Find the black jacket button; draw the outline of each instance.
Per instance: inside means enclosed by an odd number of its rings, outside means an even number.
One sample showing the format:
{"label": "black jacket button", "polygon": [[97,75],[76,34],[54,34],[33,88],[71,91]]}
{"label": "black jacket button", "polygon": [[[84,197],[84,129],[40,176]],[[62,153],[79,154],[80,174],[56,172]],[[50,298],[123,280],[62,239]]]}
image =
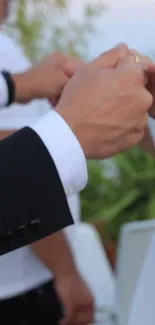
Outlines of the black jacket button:
{"label": "black jacket button", "polygon": [[16,238],[20,238],[24,236],[25,236],[26,232],[26,226],[24,225],[20,225],[22,226],[18,226],[14,231],[14,235]]}
{"label": "black jacket button", "polygon": [[28,231],[31,233],[35,233],[39,230],[40,224],[40,220],[38,219],[33,219],[35,220],[31,220],[28,225]]}

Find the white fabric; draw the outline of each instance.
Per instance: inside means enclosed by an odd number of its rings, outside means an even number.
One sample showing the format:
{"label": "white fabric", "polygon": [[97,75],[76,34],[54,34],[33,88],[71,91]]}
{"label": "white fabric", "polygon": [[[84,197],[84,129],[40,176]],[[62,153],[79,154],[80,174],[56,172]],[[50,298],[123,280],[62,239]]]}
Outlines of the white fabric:
{"label": "white fabric", "polygon": [[[50,107],[47,101],[42,101],[36,100],[26,105],[20,105],[16,104],[12,105],[9,109],[7,108],[0,112],[0,129],[9,129],[20,128],[26,125],[30,125],[34,123],[37,119],[49,111]],[[30,62],[25,56],[20,47],[1,31],[0,32],[0,71],[7,70],[12,73],[16,73],[21,72],[27,70],[30,66]]]}
{"label": "white fabric", "polygon": [[0,74],[0,108],[6,106],[8,99],[8,90],[6,82],[2,74]]}
{"label": "white fabric", "polygon": [[138,281],[135,295],[133,299],[133,301],[130,315],[128,325],[154,325],[155,321],[155,283],[154,285],[155,279],[155,257],[154,259],[155,251],[155,235],[154,235],[152,240],[146,257],[142,269],[141,274]]}
{"label": "white fabric", "polygon": [[87,171],[86,160],[81,147],[78,141],[74,135],[70,128],[67,124],[59,114],[53,110],[52,110],[34,124],[32,128],[41,138],[54,159],[56,165],[67,196],[72,195],[77,192],[81,190],[86,186],[87,182]]}
{"label": "white fabric", "polygon": [[[46,281],[52,278],[52,273],[42,264],[29,247],[25,247],[0,257],[0,299],[8,298],[29,290]],[[47,125],[49,137],[53,143],[54,132],[51,131],[55,129],[55,133],[59,132],[65,123],[60,117],[60,124],[54,120],[54,126],[52,120],[53,113],[49,114],[51,108],[47,101],[38,101],[36,100],[27,105],[14,105],[8,110],[0,111],[0,129],[13,129],[20,128],[24,126],[30,126],[34,123],[37,132],[38,130],[40,136],[45,137],[45,142],[48,141],[45,130],[45,124],[46,116],[41,125],[41,122],[36,123],[38,119],[46,113],[48,114],[50,123]],[[12,72],[19,72],[29,68],[30,62],[25,57],[18,45],[2,32],[0,32],[0,71],[6,69]],[[80,205],[78,196],[75,195],[69,198],[69,203],[73,217],[77,222],[80,218]],[[68,156],[68,166],[67,163],[67,157],[63,157],[59,156],[63,165],[65,160],[66,171],[64,168],[64,173],[68,174],[67,169],[69,167],[72,177],[77,177],[77,184],[79,184],[80,174],[75,174],[71,171],[71,167],[76,170],[77,166],[70,166],[71,152]],[[80,148],[78,152],[77,140],[74,140],[74,136],[72,136],[72,132],[70,130],[70,137],[73,137],[73,141],[69,139],[69,150],[71,150],[71,142],[73,147],[73,155],[77,155],[77,161],[80,165],[80,157],[81,153]],[[70,241],[74,241],[75,233],[75,226],[70,226],[66,231]],[[69,138],[69,128],[66,124],[66,136],[63,131],[63,136]],[[56,135],[54,140],[57,144],[57,150],[62,149],[58,145]],[[63,150],[65,145],[67,150],[67,142],[66,144],[62,138]],[[55,146],[54,151],[55,155],[57,155],[56,148]],[[76,184],[76,180],[73,180],[73,184]],[[74,143],[77,151],[74,150]],[[60,172],[62,179],[63,180],[62,172]],[[83,175],[81,184],[83,184]],[[46,144],[48,148],[49,143]],[[59,137],[58,140],[60,142]]]}
{"label": "white fabric", "polygon": [[86,282],[93,293],[95,301],[96,312],[95,313],[95,325],[113,325],[111,311],[115,310],[115,301],[116,281],[102,244],[96,229],[92,226],[84,223],[80,223],[76,228],[76,235],[74,243],[72,243],[72,247],[73,253],[76,259],[77,266],[83,277]]}

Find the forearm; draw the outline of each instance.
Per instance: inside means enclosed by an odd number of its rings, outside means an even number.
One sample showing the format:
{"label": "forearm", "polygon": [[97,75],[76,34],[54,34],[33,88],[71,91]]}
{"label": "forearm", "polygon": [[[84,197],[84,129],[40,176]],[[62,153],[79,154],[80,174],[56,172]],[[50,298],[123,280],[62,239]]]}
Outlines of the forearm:
{"label": "forearm", "polygon": [[0,141],[13,134],[16,130],[0,130]]}
{"label": "forearm", "polygon": [[77,272],[76,267],[69,244],[65,235],[63,231],[60,231],[46,238],[31,245],[31,246],[33,250],[42,262],[54,273],[57,278],[65,275],[69,275]]}

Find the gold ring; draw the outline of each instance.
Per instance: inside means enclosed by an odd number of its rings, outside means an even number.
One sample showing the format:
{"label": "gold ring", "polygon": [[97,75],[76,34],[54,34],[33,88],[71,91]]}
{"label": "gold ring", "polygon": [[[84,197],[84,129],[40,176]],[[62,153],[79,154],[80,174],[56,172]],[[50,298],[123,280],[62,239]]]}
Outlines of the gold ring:
{"label": "gold ring", "polygon": [[135,54],[131,52],[130,51],[130,55],[135,59],[135,63],[137,64],[140,63],[140,56]]}
{"label": "gold ring", "polygon": [[136,54],[135,59],[136,64],[138,64],[140,61],[140,59],[138,55],[137,56]]}

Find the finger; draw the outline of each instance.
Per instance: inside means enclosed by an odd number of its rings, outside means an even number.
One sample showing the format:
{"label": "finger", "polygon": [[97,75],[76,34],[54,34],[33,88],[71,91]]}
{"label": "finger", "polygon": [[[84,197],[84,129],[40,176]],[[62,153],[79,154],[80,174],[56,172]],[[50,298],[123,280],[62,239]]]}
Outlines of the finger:
{"label": "finger", "polygon": [[48,99],[49,102],[51,106],[55,107],[58,103],[60,99],[61,95],[56,96],[56,95]]}
{"label": "finger", "polygon": [[129,50],[127,46],[123,44],[122,44],[100,55],[100,57],[99,57],[93,61],[93,64],[97,65],[103,68],[115,68],[117,64],[118,60],[122,59],[128,55],[129,54]]}
{"label": "finger", "polygon": [[119,59],[117,63],[117,68],[119,66],[123,66],[134,65],[135,63],[135,58],[131,55],[130,54],[125,57],[120,59]]}
{"label": "finger", "polygon": [[123,79],[126,80],[127,84],[129,82],[131,85],[131,82],[135,84],[141,85],[145,86],[148,82],[148,73],[147,68],[144,64],[140,64],[134,65],[136,64],[132,65],[125,65],[127,66],[119,65],[116,69],[116,70],[121,72]]}
{"label": "finger", "polygon": [[129,55],[128,56],[124,58],[119,60],[118,63],[118,65],[122,65],[126,66],[124,65],[135,64],[133,63],[137,64],[136,59],[136,58],[138,59],[138,63],[141,64],[145,64],[147,67],[152,62],[150,58],[147,56],[142,55],[137,51],[132,49],[132,50],[129,51]]}
{"label": "finger", "polygon": [[141,77],[142,83],[146,86],[148,83],[149,77],[148,70],[148,66],[147,64],[143,62],[144,63],[138,63],[137,65],[137,69],[140,68],[141,73],[140,71],[139,76],[142,72],[142,79]]}
{"label": "finger", "polygon": [[[153,103],[153,97],[149,91],[145,88],[143,88],[143,90],[142,88],[140,92],[139,90],[139,98],[142,103],[141,106],[143,111],[144,110],[146,111],[146,115],[147,114]],[[143,122],[144,122],[145,125],[145,118]]]}
{"label": "finger", "polygon": [[154,74],[155,74],[155,64],[151,63],[153,64],[148,65],[148,72]]}
{"label": "finger", "polygon": [[145,55],[143,55],[137,51],[133,49],[131,49],[130,52],[131,56],[132,55],[135,59],[137,55],[139,62],[140,63],[144,63],[148,64],[148,65],[152,63],[152,61],[150,57]]}
{"label": "finger", "polygon": [[67,83],[68,83],[69,79],[64,73],[65,72],[59,71],[57,74],[56,78],[55,79],[55,88],[53,89],[51,97],[48,98],[49,102],[54,106],[58,103],[59,100],[63,90]]}
{"label": "finger", "polygon": [[64,63],[63,68],[63,70],[67,77],[71,78],[79,68],[83,66],[85,63],[80,59],[77,59],[73,60],[68,60],[68,61]]}
{"label": "finger", "polygon": [[61,94],[61,93],[68,82],[69,80],[68,76],[63,72],[65,71],[60,70],[59,72],[58,70],[55,80],[55,94],[56,96],[60,96]]}
{"label": "finger", "polygon": [[117,63],[117,66],[122,66],[120,65],[125,66],[132,64],[132,65],[135,64],[135,58],[130,52],[129,50],[129,54],[124,57],[119,59]]}

